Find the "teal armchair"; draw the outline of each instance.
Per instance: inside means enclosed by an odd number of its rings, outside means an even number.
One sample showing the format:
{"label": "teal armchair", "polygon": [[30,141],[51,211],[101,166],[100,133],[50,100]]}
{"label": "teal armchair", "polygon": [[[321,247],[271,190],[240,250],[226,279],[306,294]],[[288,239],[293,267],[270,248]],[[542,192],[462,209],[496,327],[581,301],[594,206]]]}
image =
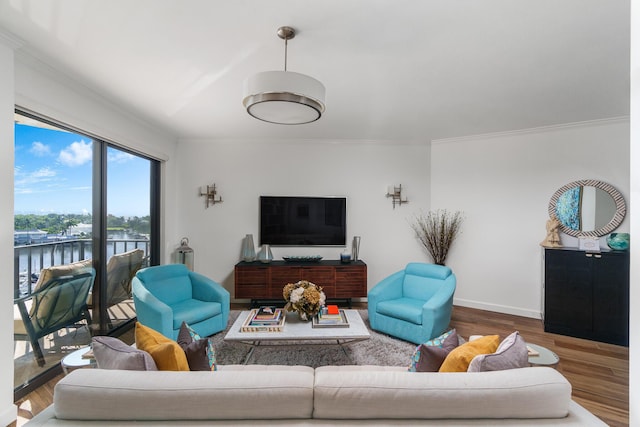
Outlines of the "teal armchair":
{"label": "teal armchair", "polygon": [[225,329],[227,325],[230,307],[230,293],[216,282],[200,274],[191,271],[183,264],[170,264],[144,268],[138,271],[132,281],[132,293],[138,321],[171,339],[176,340],[183,320],[202,337],[210,336]]}
{"label": "teal armchair", "polygon": [[456,286],[456,278],[449,267],[434,264],[416,263],[409,263],[404,270],[397,272],[382,280],[368,292],[368,309],[369,321],[372,329],[391,335],[416,344],[420,344],[440,335],[448,328],[451,318],[453,303],[453,298]]}

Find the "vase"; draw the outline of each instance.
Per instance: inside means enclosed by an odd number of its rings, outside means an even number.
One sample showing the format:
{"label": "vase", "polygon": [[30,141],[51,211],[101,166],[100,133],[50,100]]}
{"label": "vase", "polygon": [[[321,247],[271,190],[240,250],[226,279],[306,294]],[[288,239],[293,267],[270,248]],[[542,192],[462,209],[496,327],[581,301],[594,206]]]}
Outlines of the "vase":
{"label": "vase", "polygon": [[265,243],[261,248],[260,252],[259,252],[257,257],[260,262],[265,263],[270,263],[273,259],[273,255],[269,245]]}
{"label": "vase", "polygon": [[361,237],[359,236],[355,236],[353,237],[352,246],[351,258],[354,262],[359,260],[359,253]]}
{"label": "vase", "polygon": [[253,262],[256,258],[255,248],[252,234],[247,234],[243,240],[242,249],[242,257],[243,261],[248,262]]}
{"label": "vase", "polygon": [[613,250],[623,251],[628,249],[630,245],[630,237],[629,233],[611,233],[607,238],[607,245]]}

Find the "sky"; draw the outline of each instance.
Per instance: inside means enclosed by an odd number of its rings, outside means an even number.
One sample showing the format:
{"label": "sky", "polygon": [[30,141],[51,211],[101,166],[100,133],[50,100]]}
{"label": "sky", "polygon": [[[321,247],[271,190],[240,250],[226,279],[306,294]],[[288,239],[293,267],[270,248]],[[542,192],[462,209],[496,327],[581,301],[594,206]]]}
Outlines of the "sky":
{"label": "sky", "polygon": [[[92,139],[86,136],[64,131],[19,124],[15,124],[14,207],[15,214],[46,214],[50,213],[71,214],[92,213]],[[150,161],[109,146],[107,165],[107,212],[116,216],[149,216],[149,195]]]}

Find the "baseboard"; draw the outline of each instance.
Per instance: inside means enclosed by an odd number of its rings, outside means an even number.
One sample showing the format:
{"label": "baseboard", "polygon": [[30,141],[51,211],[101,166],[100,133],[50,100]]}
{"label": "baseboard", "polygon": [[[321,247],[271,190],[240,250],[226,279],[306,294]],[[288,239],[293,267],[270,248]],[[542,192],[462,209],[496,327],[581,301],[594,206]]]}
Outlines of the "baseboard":
{"label": "baseboard", "polygon": [[525,317],[537,319],[542,319],[542,314],[538,311],[516,307],[488,303],[469,300],[454,298],[454,305],[484,310],[501,313]]}

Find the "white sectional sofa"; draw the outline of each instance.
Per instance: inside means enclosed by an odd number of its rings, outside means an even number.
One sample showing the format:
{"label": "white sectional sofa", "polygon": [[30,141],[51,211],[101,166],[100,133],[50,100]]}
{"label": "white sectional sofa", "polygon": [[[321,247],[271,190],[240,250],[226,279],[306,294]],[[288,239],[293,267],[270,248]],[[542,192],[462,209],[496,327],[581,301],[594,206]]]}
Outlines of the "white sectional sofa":
{"label": "white sectional sofa", "polygon": [[28,422],[27,426],[197,426],[230,425],[316,426],[381,425],[405,426],[416,425],[458,426],[499,425],[530,426],[600,426],[607,425],[571,399],[571,384],[553,368],[537,367],[478,373],[415,373],[401,367],[359,366],[328,366],[322,367],[258,365],[227,365],[214,372],[128,371],[97,369],[82,369],[71,372],[56,385],[53,404]]}

